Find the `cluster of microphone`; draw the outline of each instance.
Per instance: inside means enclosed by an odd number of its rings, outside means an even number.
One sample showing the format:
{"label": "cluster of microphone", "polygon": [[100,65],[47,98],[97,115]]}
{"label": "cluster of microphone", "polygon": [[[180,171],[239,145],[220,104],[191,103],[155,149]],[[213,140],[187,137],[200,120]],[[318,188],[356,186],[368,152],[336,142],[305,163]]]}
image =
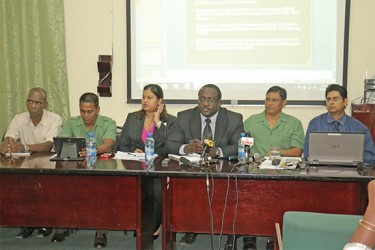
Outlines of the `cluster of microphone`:
{"label": "cluster of microphone", "polygon": [[[194,163],[192,162],[188,159],[184,157],[181,157],[180,160],[183,164],[191,168],[202,170],[202,165],[208,165],[211,163],[217,162],[217,160],[208,160],[210,149],[215,147],[215,141],[211,139],[207,138],[202,141],[202,145],[203,147],[199,163]],[[242,165],[248,164],[255,161],[251,155],[251,148],[254,144],[254,138],[250,137],[250,133],[245,133],[245,136],[242,136],[240,140],[242,145],[244,146],[244,149],[245,155],[244,159],[238,159],[238,155],[230,156],[228,158],[229,161],[237,161],[239,162],[235,165],[241,166]]]}
{"label": "cluster of microphone", "polygon": [[211,148],[215,147],[215,143],[214,140],[206,138],[202,141],[202,145],[203,147],[201,157],[201,161],[207,161],[208,159],[209,152]]}
{"label": "cluster of microphone", "polygon": [[251,147],[252,147],[254,143],[254,140],[251,136],[250,138],[250,133],[245,133],[245,137],[241,137],[241,144],[244,145],[245,151],[245,161],[248,161],[251,157]]}
{"label": "cluster of microphone", "polygon": [[251,156],[251,148],[254,144],[254,137],[253,139],[250,135],[250,133],[245,133],[245,136],[242,136],[240,139],[241,144],[244,146],[244,159],[240,159],[239,160],[238,155],[229,156],[228,159],[230,161],[248,162],[252,160],[253,160]]}
{"label": "cluster of microphone", "polygon": [[211,139],[207,138],[202,141],[202,144],[203,148],[201,154],[199,164],[194,163],[185,157],[180,157],[180,159],[179,160],[185,165],[191,168],[195,168],[199,170],[202,170],[202,165],[207,165],[211,163],[215,163],[219,161],[215,160],[208,160],[209,153],[210,149],[215,147],[215,141]]}

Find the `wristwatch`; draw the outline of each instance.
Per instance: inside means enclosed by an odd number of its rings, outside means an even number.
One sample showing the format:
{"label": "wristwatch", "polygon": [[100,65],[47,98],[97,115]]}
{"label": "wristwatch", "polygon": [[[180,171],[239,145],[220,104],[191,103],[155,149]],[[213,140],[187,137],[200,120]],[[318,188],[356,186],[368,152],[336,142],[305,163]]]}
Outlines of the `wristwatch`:
{"label": "wristwatch", "polygon": [[220,157],[221,155],[221,150],[220,152],[219,148],[217,148],[216,153],[216,157]]}
{"label": "wristwatch", "polygon": [[24,147],[25,152],[28,152],[29,150],[29,146],[26,144],[23,145]]}

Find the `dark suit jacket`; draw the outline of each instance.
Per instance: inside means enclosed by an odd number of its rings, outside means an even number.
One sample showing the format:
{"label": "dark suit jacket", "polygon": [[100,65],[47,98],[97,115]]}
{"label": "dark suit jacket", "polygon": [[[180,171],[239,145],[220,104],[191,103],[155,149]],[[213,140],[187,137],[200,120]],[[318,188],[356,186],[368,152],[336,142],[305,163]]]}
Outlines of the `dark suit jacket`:
{"label": "dark suit jacket", "polygon": [[[145,147],[144,143],[142,140],[142,133],[144,125],[144,118],[140,119],[136,117],[136,112],[128,114],[127,118],[123,126],[121,135],[118,140],[117,145],[117,149],[124,152],[134,152],[135,149],[138,148],[144,151]],[[153,137],[155,141],[155,154],[164,154],[168,153],[165,147],[165,143],[167,140],[169,135],[169,131],[176,125],[176,116],[168,115],[166,120],[161,120],[162,124],[158,130],[155,126]]]}
{"label": "dark suit jacket", "polygon": [[[244,132],[243,119],[242,115],[220,107],[216,122],[214,138],[216,147],[219,147],[222,151],[225,158],[231,155],[237,155],[238,147],[238,141],[242,132]],[[178,154],[180,147],[184,144],[188,144],[191,139],[201,139],[201,123],[200,112],[197,106],[195,108],[182,111],[177,114],[177,122],[178,126],[174,127],[170,134],[167,144],[168,152],[174,154]]]}

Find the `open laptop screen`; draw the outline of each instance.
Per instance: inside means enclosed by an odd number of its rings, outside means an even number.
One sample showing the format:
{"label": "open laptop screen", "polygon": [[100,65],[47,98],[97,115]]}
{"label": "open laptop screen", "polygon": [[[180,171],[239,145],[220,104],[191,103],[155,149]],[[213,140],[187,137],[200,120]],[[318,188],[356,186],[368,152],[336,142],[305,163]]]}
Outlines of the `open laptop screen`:
{"label": "open laptop screen", "polygon": [[54,141],[56,156],[50,159],[56,161],[63,160],[67,161],[68,160],[83,160],[86,159],[81,157],[80,158],[79,153],[82,149],[86,147],[86,143],[85,138],[81,137],[75,138],[77,137],[54,137],[53,139]]}
{"label": "open laptop screen", "polygon": [[310,132],[309,146],[309,150],[308,163],[312,165],[334,165],[357,166],[357,164],[363,162],[364,152],[365,134],[360,132]]}

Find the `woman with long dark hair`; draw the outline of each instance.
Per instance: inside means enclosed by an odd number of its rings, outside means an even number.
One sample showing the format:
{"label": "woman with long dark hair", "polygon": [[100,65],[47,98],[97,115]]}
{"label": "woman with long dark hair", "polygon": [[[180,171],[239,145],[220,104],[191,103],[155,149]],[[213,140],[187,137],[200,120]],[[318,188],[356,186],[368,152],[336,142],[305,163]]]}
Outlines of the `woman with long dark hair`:
{"label": "woman with long dark hair", "polygon": [[[117,150],[125,152],[136,152],[140,153],[145,151],[145,143],[148,133],[151,133],[155,141],[155,154],[159,155],[168,153],[165,144],[169,136],[169,132],[173,126],[176,126],[176,117],[168,114],[163,100],[164,96],[162,88],[156,84],[149,84],[144,87],[142,97],[142,109],[133,113],[129,113],[123,126],[121,135],[118,140],[117,145]],[[159,227],[161,223],[161,195],[162,189],[161,182],[161,178],[154,178],[154,221],[153,225],[154,229],[154,239],[159,235]]]}

